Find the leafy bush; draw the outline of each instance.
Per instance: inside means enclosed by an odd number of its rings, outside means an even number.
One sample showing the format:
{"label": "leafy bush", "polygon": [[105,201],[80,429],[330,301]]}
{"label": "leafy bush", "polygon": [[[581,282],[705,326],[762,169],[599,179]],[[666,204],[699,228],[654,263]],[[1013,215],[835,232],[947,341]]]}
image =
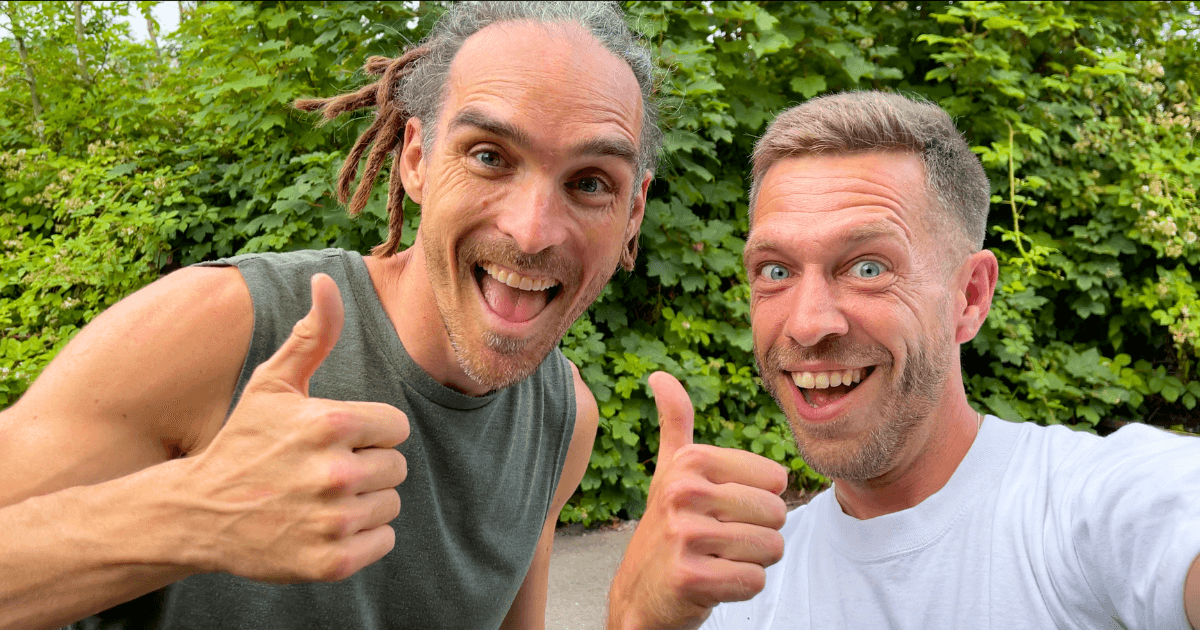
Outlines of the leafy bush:
{"label": "leafy bush", "polygon": [[[955,116],[994,184],[988,243],[1002,263],[995,306],[981,334],[963,350],[970,399],[999,416],[1104,431],[1131,419],[1198,431],[1196,357],[1200,348],[1200,217],[1196,200],[1199,52],[1196,3],[800,2],[630,2],[627,10],[658,51],[667,81],[667,153],[650,195],[637,270],[619,274],[563,341],[563,350],[577,363],[601,406],[601,428],[583,485],[561,515],[563,521],[589,523],[641,514],[657,447],[657,417],[645,376],[662,368],[680,377],[697,405],[697,440],[759,452],[791,467],[795,488],[816,489],[823,481],[798,458],[781,414],[759,384],[750,351],[748,291],[740,261],[746,226],[747,157],[754,141],[777,111],[825,92],[885,88],[929,97]],[[121,18],[138,19],[155,3],[82,3],[78,30],[71,3],[9,3],[0,46],[0,214],[0,329],[0,406],[10,405],[71,335],[104,308],[168,270],[197,261],[241,252],[337,246],[364,252],[382,239],[387,227],[380,190],[359,219],[349,219],[331,196],[336,170],[365,119],[322,126],[289,106],[294,98],[348,90],[367,80],[356,70],[369,54],[394,54],[402,42],[419,40],[440,10],[441,4],[292,2],[189,4],[178,31],[161,41],[131,42]],[[420,216],[411,204],[406,234],[411,239]]]}

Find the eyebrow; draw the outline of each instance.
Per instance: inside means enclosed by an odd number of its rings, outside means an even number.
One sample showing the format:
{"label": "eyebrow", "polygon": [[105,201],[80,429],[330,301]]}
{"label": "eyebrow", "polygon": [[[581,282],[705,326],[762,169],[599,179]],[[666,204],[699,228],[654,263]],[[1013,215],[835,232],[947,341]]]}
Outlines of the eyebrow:
{"label": "eyebrow", "polygon": [[[903,240],[904,234],[884,223],[871,223],[852,228],[844,238],[844,243],[851,246],[881,238],[889,238]],[[748,267],[748,262],[751,257],[762,252],[785,251],[789,248],[782,245],[776,240],[770,238],[748,242],[743,251],[743,265]]]}
{"label": "eyebrow", "polygon": [[852,229],[846,238],[847,242],[855,244],[883,237],[896,237],[901,235],[897,230],[886,224],[880,223],[872,223],[864,225],[858,226]]}
{"label": "eyebrow", "polygon": [[[461,127],[471,127],[479,129],[513,143],[523,148],[529,148],[533,143],[531,137],[523,130],[513,124],[493,118],[474,108],[466,108],[458,113],[449,124],[449,131]],[[569,154],[579,156],[591,156],[616,157],[630,166],[636,173],[638,158],[637,149],[626,138],[608,137],[594,137],[581,142],[570,147]]]}

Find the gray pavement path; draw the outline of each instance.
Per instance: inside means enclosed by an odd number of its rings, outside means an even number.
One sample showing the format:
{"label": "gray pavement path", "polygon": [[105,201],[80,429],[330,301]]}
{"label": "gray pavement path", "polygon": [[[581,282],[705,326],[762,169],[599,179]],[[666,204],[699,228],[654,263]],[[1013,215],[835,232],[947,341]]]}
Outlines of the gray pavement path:
{"label": "gray pavement path", "polygon": [[605,621],[606,599],[609,586],[635,528],[636,520],[597,530],[583,530],[579,525],[560,529],[556,536],[550,564],[546,621],[546,630],[603,630]]}

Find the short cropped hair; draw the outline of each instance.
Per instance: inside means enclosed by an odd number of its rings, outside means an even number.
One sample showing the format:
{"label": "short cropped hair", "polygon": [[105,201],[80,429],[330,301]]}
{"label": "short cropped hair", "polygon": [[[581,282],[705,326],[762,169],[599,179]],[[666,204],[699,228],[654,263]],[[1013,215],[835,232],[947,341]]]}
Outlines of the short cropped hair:
{"label": "short cropped hair", "polygon": [[965,240],[980,250],[984,240],[990,200],[990,185],[979,159],[970,149],[946,112],[931,101],[875,91],[861,91],[819,97],[787,110],[778,116],[755,146],[750,197],[751,222],[761,183],[769,168],[784,158],[812,155],[834,156],[870,152],[900,152],[918,156],[924,165],[926,194],[961,228]]}

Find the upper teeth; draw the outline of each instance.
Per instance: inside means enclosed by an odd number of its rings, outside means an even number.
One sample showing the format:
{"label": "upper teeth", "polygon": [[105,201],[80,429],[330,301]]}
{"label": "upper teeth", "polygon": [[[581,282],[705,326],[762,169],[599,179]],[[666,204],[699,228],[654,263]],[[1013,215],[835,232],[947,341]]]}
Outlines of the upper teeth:
{"label": "upper teeth", "polygon": [[792,372],[792,379],[797,387],[807,389],[821,389],[861,382],[865,369],[854,369],[840,370],[817,372]]}
{"label": "upper teeth", "polygon": [[486,272],[498,281],[514,288],[527,291],[539,291],[544,290],[556,285],[558,283],[551,279],[535,279],[523,276],[515,272],[509,271],[491,263],[481,265]]}

